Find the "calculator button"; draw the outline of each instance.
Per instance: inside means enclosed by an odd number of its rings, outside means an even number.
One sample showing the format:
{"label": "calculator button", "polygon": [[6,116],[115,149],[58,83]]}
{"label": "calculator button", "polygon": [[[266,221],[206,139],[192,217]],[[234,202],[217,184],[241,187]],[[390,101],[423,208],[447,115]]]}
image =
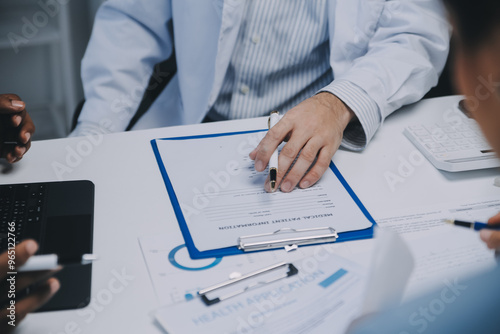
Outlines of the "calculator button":
{"label": "calculator button", "polygon": [[463,135],[465,138],[472,138],[477,136],[472,132],[468,131],[470,132],[464,132]]}
{"label": "calculator button", "polygon": [[430,149],[433,149],[441,147],[441,144],[437,143],[429,143],[425,144],[426,147]]}
{"label": "calculator button", "polygon": [[459,133],[451,133],[447,135],[449,136],[448,137],[451,139],[460,139],[464,137]]}
{"label": "calculator button", "polygon": [[482,140],[481,139],[476,137],[477,138],[472,138],[468,139],[469,143],[474,144],[481,144],[482,142]]}
{"label": "calculator button", "polygon": [[437,131],[441,131],[439,127],[434,124],[428,124],[430,125],[426,125],[425,127],[430,133],[434,134],[434,131],[439,130]]}
{"label": "calculator button", "polygon": [[440,144],[443,146],[446,147],[456,147],[455,143],[451,141],[447,141]]}
{"label": "calculator button", "polygon": [[423,130],[424,128],[420,125],[411,125],[413,126],[409,126],[409,129],[414,131]]}
{"label": "calculator button", "polygon": [[432,143],[435,141],[430,137],[422,137],[418,139],[420,140],[420,141],[424,143]]}
{"label": "calculator button", "polygon": [[433,151],[431,152],[436,153],[441,153],[446,152],[445,148],[436,148],[431,150]]}
{"label": "calculator button", "polygon": [[424,130],[420,130],[414,131],[415,135],[417,135],[419,137],[424,137],[429,135],[429,132],[423,129]]}
{"label": "calculator button", "polygon": [[428,131],[431,132],[434,136],[434,134],[438,135],[436,134],[443,134],[445,133],[441,127],[436,126],[430,130]]}
{"label": "calculator button", "polygon": [[459,139],[461,140],[457,140],[456,139],[455,144],[460,146],[467,145],[468,145],[468,141],[464,139]]}
{"label": "calculator button", "polygon": [[440,142],[448,140],[449,138],[448,136],[444,134],[439,134],[441,135],[434,135],[432,136],[434,140]]}

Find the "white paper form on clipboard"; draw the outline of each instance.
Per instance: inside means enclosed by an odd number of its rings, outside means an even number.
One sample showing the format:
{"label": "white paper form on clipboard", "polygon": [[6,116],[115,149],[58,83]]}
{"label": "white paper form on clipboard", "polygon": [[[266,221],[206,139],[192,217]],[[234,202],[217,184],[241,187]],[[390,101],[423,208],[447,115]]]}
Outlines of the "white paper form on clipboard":
{"label": "white paper form on clipboard", "polygon": [[290,193],[266,193],[263,188],[267,174],[255,172],[253,164],[248,155],[264,135],[264,130],[246,132],[159,139],[151,142],[191,258],[198,258],[237,254],[245,251],[242,247],[237,248],[241,241],[253,236],[266,235],[268,239],[287,240],[278,246],[285,244],[296,245],[348,240],[371,237],[374,221],[333,164],[330,167],[317,184],[307,189],[296,189]]}

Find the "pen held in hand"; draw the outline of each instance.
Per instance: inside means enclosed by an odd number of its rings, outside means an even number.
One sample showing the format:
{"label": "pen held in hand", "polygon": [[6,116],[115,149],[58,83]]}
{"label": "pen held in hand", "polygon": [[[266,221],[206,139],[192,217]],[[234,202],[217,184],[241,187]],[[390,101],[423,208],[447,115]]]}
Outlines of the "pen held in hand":
{"label": "pen held in hand", "polygon": [[[271,191],[275,191],[277,186],[278,160],[278,149],[277,147],[271,156],[269,162],[269,167],[270,179]],[[280,116],[278,111],[272,111],[269,118],[268,124],[268,128],[270,129],[277,124],[280,119]]]}
{"label": "pen held in hand", "polygon": [[17,271],[21,272],[51,270],[57,269],[59,266],[76,265],[84,265],[89,264],[96,260],[97,260],[97,256],[93,254],[84,254],[80,257],[68,259],[61,259],[55,254],[47,254],[45,255],[37,255],[30,258],[28,260],[25,264],[19,267]]}
{"label": "pen held in hand", "polygon": [[491,225],[486,223],[476,222],[468,222],[464,221],[456,220],[445,219],[444,222],[450,224],[463,227],[472,229],[476,231],[479,231],[483,229],[495,230],[500,231],[500,224],[498,225]]}

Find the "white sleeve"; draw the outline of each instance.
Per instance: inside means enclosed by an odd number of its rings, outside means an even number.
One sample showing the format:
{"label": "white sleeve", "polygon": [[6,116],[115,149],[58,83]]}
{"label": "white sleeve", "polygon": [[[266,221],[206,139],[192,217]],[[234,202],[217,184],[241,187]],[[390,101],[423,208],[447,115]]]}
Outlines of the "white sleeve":
{"label": "white sleeve", "polygon": [[[334,82],[320,90],[334,94],[353,110],[357,117],[357,121],[349,126],[344,134],[343,146],[350,149],[361,150],[366,146],[387,116],[404,105],[419,101],[430,88],[436,85],[440,74],[445,65],[449,49],[450,27],[447,21],[444,9],[439,0],[393,0],[384,2],[381,14],[367,45],[366,53],[350,61],[350,66],[334,77]],[[363,27],[359,27],[359,31],[363,31]]]}
{"label": "white sleeve", "polygon": [[79,117],[77,127],[70,136],[82,135],[87,129],[95,127],[104,127],[110,131],[123,131],[129,123],[137,108],[148,86],[154,65],[168,58],[173,50],[173,34],[170,23],[172,17],[171,12],[171,3],[167,0],[150,0],[146,1],[132,0],[109,0],[102,5],[97,14],[91,38],[82,62],[82,79],[86,102]]}

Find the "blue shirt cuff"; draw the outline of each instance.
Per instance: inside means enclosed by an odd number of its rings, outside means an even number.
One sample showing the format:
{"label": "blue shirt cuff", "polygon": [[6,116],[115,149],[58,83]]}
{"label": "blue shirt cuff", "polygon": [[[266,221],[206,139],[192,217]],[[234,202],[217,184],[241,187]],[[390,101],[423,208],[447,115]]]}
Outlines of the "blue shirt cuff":
{"label": "blue shirt cuff", "polygon": [[382,118],[378,107],[374,100],[360,87],[346,80],[334,80],[332,83],[322,89],[318,92],[328,92],[336,96],[352,110],[356,116],[358,120],[353,120],[345,129],[341,146],[350,150],[359,151],[363,150],[371,139],[382,122]]}

